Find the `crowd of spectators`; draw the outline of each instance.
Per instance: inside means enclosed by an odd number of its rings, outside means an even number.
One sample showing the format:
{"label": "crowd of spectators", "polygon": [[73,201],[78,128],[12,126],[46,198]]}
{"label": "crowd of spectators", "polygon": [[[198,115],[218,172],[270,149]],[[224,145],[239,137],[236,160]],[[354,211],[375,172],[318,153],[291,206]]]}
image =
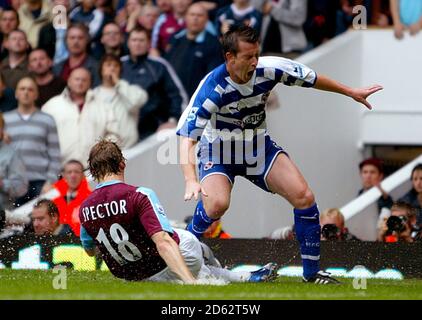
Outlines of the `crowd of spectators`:
{"label": "crowd of spectators", "polygon": [[[365,6],[369,24],[380,27],[393,26],[395,36],[400,39],[408,29],[412,36],[422,29],[422,0],[311,0],[207,0],[203,1],[187,0],[27,0],[17,1],[5,0],[0,3],[0,163],[0,206],[4,208],[19,206],[53,188],[61,189],[56,181],[66,178],[66,165],[80,163],[79,172],[85,167],[89,148],[100,136],[114,138],[125,150],[158,131],[174,127],[201,79],[223,61],[219,37],[233,25],[248,24],[260,32],[262,41],[262,55],[271,54],[292,58],[347,30],[359,12],[353,9],[358,5]],[[374,185],[379,187],[383,172],[379,171],[378,178],[368,178],[361,192]],[[391,207],[392,199],[381,188],[380,209],[387,203]],[[361,176],[377,174],[367,172],[368,167],[378,167],[374,163],[361,166]],[[77,230],[70,218],[69,224],[73,232]],[[420,197],[407,199],[420,204]]]}

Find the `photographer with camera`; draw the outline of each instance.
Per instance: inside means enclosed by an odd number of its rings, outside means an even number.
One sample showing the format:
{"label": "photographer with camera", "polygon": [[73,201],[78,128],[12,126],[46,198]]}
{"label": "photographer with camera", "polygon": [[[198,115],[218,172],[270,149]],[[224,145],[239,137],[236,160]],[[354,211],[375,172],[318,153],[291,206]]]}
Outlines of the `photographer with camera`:
{"label": "photographer with camera", "polygon": [[421,230],[417,223],[416,209],[409,204],[405,202],[399,201],[392,205],[390,217],[384,217],[379,228],[378,241],[381,241],[389,243],[398,242],[406,242],[410,243],[416,241],[421,240]]}
{"label": "photographer with camera", "polygon": [[332,208],[326,210],[322,213],[320,217],[321,233],[321,240],[340,241],[361,241],[357,237],[350,233],[345,226],[345,220],[343,215],[338,208]]}

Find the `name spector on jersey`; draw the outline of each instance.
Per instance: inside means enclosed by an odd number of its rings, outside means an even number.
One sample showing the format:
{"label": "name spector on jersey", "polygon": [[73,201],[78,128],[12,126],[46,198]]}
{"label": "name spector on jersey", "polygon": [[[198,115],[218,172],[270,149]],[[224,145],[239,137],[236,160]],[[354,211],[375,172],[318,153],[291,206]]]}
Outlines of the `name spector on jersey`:
{"label": "name spector on jersey", "polygon": [[162,231],[167,231],[178,244],[180,239],[177,234],[172,228],[163,208],[153,190],[146,188],[130,186],[120,181],[112,181],[98,185],[94,191],[83,203],[80,208],[79,215],[81,223],[81,242],[85,249],[93,249],[96,245],[100,251],[105,262],[114,276],[128,280],[142,280],[151,276],[166,268],[166,264],[159,254],[154,243],[150,237],[156,233]]}

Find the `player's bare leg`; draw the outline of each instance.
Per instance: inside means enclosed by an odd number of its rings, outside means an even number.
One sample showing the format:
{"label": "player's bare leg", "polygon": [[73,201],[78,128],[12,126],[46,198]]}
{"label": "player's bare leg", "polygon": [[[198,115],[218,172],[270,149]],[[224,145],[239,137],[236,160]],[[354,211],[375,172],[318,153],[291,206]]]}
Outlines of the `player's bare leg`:
{"label": "player's bare leg", "polygon": [[214,221],[219,219],[226,211],[230,204],[230,198],[232,186],[229,180],[225,175],[219,174],[208,175],[201,183],[201,186],[208,196],[203,195],[197,205],[192,221],[186,228],[198,238],[200,238],[205,231]]}
{"label": "player's bare leg", "polygon": [[319,211],[315,202],[315,198],[307,183],[297,167],[285,154],[280,153],[277,157],[266,179],[267,184],[270,190],[280,195],[290,202],[294,208],[295,228],[297,240],[300,242],[301,257],[303,262],[303,276],[305,281],[319,283],[317,284],[338,283],[335,279],[331,278],[327,273],[321,272],[319,267],[320,253],[320,238]]}
{"label": "player's bare leg", "polygon": [[293,162],[284,154],[280,153],[277,157],[267,177],[266,181],[268,186],[271,191],[280,195],[290,202],[294,208],[301,209],[305,209],[311,207],[315,202],[314,196],[303,176]]}
{"label": "player's bare leg", "polygon": [[215,220],[221,218],[226,211],[229,207],[232,187],[231,183],[227,177],[220,174],[208,175],[202,182],[201,185],[207,192],[208,196],[202,198],[204,208],[210,218]]}

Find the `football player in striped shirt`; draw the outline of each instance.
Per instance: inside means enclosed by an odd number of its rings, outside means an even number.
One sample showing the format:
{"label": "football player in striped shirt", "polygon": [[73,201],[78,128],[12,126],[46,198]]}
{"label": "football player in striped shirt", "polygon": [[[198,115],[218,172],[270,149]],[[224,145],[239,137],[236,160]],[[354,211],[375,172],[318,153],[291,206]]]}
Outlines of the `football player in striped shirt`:
{"label": "football player in striped shirt", "polygon": [[[265,191],[275,193],[285,198],[294,208],[295,228],[300,247],[304,271],[303,276],[304,281],[321,284],[339,283],[319,268],[320,252],[320,236],[319,211],[313,193],[299,170],[289,157],[285,150],[272,141],[266,131],[266,120],[265,105],[270,91],[279,83],[334,92],[350,97],[370,109],[371,105],[366,99],[372,94],[382,89],[378,84],[367,88],[351,88],[316,72],[303,64],[279,57],[259,57],[259,37],[252,27],[243,26],[230,29],[222,38],[225,63],[212,71],[202,80],[179,121],[177,134],[181,136],[180,149],[182,169],[186,183],[185,200],[202,198],[197,205],[192,221],[187,229],[199,238],[212,222],[221,218],[229,206],[231,192],[235,176],[243,176]],[[195,145],[199,142],[199,180],[197,179],[195,167]]]}

